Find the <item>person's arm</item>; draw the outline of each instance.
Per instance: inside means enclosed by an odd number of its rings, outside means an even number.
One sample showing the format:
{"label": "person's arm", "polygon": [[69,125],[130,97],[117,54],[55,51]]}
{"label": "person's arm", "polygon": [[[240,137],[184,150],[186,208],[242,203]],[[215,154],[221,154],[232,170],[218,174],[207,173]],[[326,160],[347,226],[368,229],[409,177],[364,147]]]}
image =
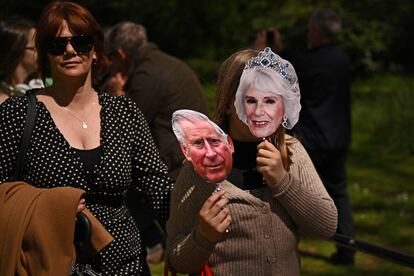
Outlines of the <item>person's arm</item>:
{"label": "person's arm", "polygon": [[[337,210],[333,201],[327,192],[314,167],[312,162],[307,153],[299,141],[295,141],[291,148],[294,156],[293,165],[290,172],[282,172],[273,176],[274,181],[272,181],[272,174],[264,172],[264,175],[273,196],[284,208],[301,230],[308,233],[325,239],[329,239],[335,234],[337,223]],[[269,169],[269,172],[273,171]]]}
{"label": "person's arm", "polygon": [[173,186],[173,181],[168,175],[167,167],[162,161],[153,140],[147,123],[143,115],[134,103],[130,102],[131,106],[131,116],[133,127],[133,144],[132,177],[137,190],[145,192],[149,204],[155,212],[156,217],[162,228],[165,228],[165,224],[168,217],[170,192]]}
{"label": "person's arm", "polygon": [[209,242],[201,237],[199,233],[194,228],[188,235],[178,234],[173,234],[173,232],[167,236],[166,259],[166,263],[169,270],[181,273],[199,273],[207,262],[216,244]]}
{"label": "person's arm", "polygon": [[253,42],[253,48],[257,50],[262,50],[267,47],[270,47],[274,52],[279,54],[280,52],[284,50],[284,48],[281,35],[278,29],[274,26],[272,26],[257,33],[254,41]]}
{"label": "person's arm", "polygon": [[7,101],[0,105],[0,179],[0,183],[6,182],[12,176],[14,169],[20,144],[20,141],[23,134],[27,109],[27,102],[16,98],[9,98]]}
{"label": "person's arm", "polygon": [[327,192],[309,156],[298,140],[292,147],[296,155],[296,162],[292,169],[292,173],[287,174],[278,185],[273,188],[272,191],[274,198],[283,205],[300,229],[307,233],[311,234],[324,239],[330,239],[336,232],[338,216],[336,207],[332,199]]}
{"label": "person's arm", "polygon": [[222,239],[224,233],[231,222],[229,211],[225,206],[228,200],[224,197],[224,192],[218,192],[214,193],[214,186],[206,183],[196,176],[191,165],[187,163],[182,170],[172,193],[171,201],[170,216],[167,225],[166,263],[170,269],[182,273],[198,273],[202,270],[208,259],[214,249],[216,243]]}
{"label": "person's arm", "polygon": [[103,85],[102,84],[101,90],[105,91],[113,95],[118,96],[124,96],[125,94],[124,87],[128,77],[124,76],[121,72],[116,72],[111,75]]}

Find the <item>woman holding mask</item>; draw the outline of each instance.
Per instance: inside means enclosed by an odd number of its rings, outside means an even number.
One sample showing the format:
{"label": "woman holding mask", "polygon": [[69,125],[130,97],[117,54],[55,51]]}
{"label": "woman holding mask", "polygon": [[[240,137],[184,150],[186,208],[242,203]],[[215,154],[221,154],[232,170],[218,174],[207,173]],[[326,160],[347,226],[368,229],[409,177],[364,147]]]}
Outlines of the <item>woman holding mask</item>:
{"label": "woman holding mask", "polygon": [[[299,275],[300,271],[299,253],[297,247],[300,239],[299,232],[306,232],[325,239],[331,238],[336,231],[337,215],[335,205],[327,193],[306,152],[298,140],[285,134],[284,126],[290,128],[297,122],[300,105],[300,97],[296,74],[291,64],[277,56],[277,60],[270,58],[270,49],[265,52],[246,50],[237,52],[225,61],[220,70],[217,88],[217,105],[215,117],[216,123],[231,136],[234,144],[233,167],[228,179],[220,184],[221,192],[211,195],[212,186],[196,175],[188,163],[182,170],[172,194],[170,218],[167,225],[167,262],[170,269],[180,272],[187,272],[199,273],[205,264],[211,267],[214,275]],[[220,208],[228,209],[232,221],[227,229],[220,228]],[[239,106],[245,116],[242,122],[237,114],[237,90],[241,100]],[[265,105],[274,105],[274,110],[266,115],[260,110]],[[247,111],[248,105],[260,105],[259,111]],[[252,132],[248,128],[250,119]],[[216,235],[206,235],[201,233],[213,233]]]}
{"label": "woman holding mask", "polygon": [[[148,200],[162,225],[168,216],[169,193],[173,182],[167,175],[167,168],[162,162],[154,144],[145,119],[135,104],[125,97],[117,97],[95,91],[93,85],[99,74],[105,66],[106,60],[103,53],[103,34],[96,21],[88,10],[72,2],[60,1],[47,5],[40,18],[36,38],[36,45],[39,56],[39,67],[43,78],[51,74],[53,85],[44,89],[28,92],[34,93],[38,101],[36,105],[37,116],[28,151],[26,165],[23,175],[23,180],[37,187],[47,188],[61,186],[72,186],[86,190],[86,206],[113,236],[115,240],[99,254],[91,263],[94,270],[105,275],[149,275],[149,270],[145,260],[145,252],[137,227],[124,202],[124,193],[130,188],[144,190],[148,196]],[[15,97],[7,100],[0,108],[1,119],[0,136],[0,182],[6,182],[12,174],[25,121],[27,97]]]}

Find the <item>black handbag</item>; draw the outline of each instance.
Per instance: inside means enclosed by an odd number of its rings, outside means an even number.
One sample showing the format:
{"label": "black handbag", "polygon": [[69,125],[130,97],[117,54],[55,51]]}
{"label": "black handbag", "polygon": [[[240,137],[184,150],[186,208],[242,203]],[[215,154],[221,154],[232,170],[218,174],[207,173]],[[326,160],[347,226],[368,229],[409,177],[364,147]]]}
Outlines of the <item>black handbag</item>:
{"label": "black handbag", "polygon": [[91,223],[87,216],[82,212],[77,213],[77,218],[75,228],[75,235],[74,244],[76,252],[76,262],[72,265],[71,269],[70,276],[100,276],[101,274],[94,271],[89,263],[89,254],[91,247],[92,228]]}

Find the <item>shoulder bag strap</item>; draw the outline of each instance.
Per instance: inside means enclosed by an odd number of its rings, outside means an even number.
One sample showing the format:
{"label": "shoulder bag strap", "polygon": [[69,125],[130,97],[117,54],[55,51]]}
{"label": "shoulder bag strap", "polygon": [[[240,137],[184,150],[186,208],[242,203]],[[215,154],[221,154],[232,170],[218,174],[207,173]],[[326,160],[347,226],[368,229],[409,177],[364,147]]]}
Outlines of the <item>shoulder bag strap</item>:
{"label": "shoulder bag strap", "polygon": [[31,134],[34,128],[35,123],[36,111],[36,103],[37,99],[33,93],[27,93],[28,102],[27,113],[25,126],[22,138],[20,144],[20,148],[16,162],[14,170],[13,179],[14,181],[21,180],[24,167],[25,167],[26,158],[26,154],[29,144]]}

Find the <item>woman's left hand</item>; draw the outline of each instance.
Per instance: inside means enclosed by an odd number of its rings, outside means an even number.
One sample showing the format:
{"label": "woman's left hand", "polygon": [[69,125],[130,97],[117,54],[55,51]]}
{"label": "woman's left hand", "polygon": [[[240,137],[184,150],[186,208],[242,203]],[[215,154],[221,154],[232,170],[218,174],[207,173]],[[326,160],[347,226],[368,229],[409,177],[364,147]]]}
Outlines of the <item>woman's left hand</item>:
{"label": "woman's left hand", "polygon": [[283,166],[281,155],[279,151],[273,144],[266,140],[262,141],[257,147],[258,150],[256,159],[257,163],[257,170],[263,174],[266,183],[270,188],[278,184],[285,174],[286,172]]}
{"label": "woman's left hand", "polygon": [[79,203],[78,205],[77,212],[82,212],[85,208],[85,200],[86,199],[82,198]]}
{"label": "woman's left hand", "polygon": [[116,72],[118,73],[113,74],[110,79],[106,82],[103,88],[103,89],[116,96],[121,96],[125,95],[125,93],[124,86],[127,80],[127,77],[122,74],[121,72]]}

